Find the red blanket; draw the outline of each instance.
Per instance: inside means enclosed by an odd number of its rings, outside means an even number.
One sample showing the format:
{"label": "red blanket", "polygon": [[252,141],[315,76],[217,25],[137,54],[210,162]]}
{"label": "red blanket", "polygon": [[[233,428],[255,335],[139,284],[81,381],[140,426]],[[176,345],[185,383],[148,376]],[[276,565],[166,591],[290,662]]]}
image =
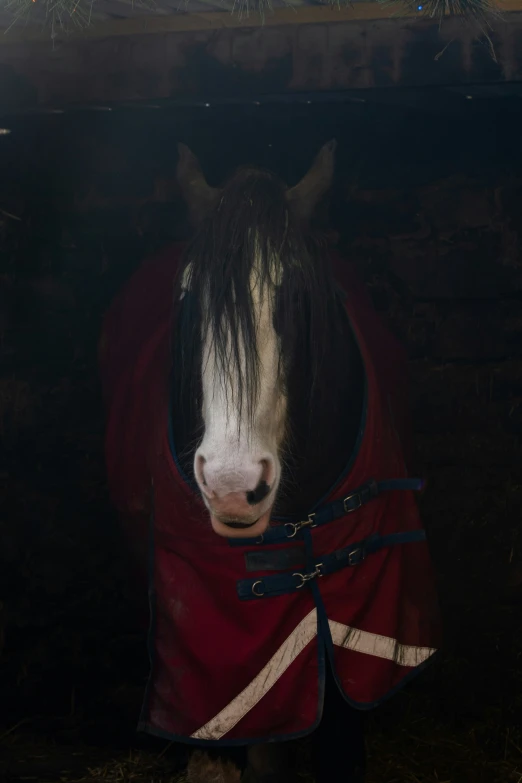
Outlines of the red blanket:
{"label": "red blanket", "polygon": [[[137,515],[152,510],[151,637],[152,669],[140,725],[145,731],[180,740],[230,744],[290,737],[311,732],[321,715],[326,655],[331,659],[339,685],[350,702],[364,709],[374,706],[404,683],[430,659],[438,642],[439,620],[432,569],[405,463],[409,448],[405,386],[406,366],[405,356],[375,314],[351,267],[340,258],[333,258],[337,279],[346,293],[346,306],[364,361],[367,380],[366,410],[358,447],[350,467],[316,518],[327,520],[318,526],[306,525],[293,538],[232,545],[212,532],[203,503],[181,477],[171,453],[168,436],[168,384],[173,286],[181,248],[171,248],[139,269],[115,302],[105,321],[101,364],[108,415],[106,448],[109,483],[115,505],[123,514]],[[297,557],[303,564],[284,568]],[[307,577],[301,587],[297,573]]]}

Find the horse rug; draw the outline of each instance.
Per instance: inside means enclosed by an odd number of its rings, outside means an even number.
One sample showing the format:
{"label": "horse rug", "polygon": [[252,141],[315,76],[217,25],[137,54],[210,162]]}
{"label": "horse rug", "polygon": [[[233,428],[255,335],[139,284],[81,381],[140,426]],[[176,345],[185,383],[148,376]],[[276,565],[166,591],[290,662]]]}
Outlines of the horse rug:
{"label": "horse rug", "polygon": [[107,408],[106,454],[110,491],[123,519],[141,519],[150,512],[149,530],[142,525],[142,549],[149,552],[150,635],[151,672],[138,728],[162,737],[201,744],[231,745],[297,737],[311,732],[321,719],[327,660],[344,697],[356,708],[371,709],[396,691],[430,660],[439,642],[439,617],[433,572],[414,494],[423,483],[408,476],[406,464],[409,450],[405,355],[378,318],[352,266],[335,254],[330,258],[363,359],[366,377],[365,403],[357,444],[343,475],[306,518],[275,520],[263,537],[227,540],[213,533],[203,501],[180,469],[171,435],[169,398],[171,330],[174,323],[173,286],[183,248],[175,245],[141,266],[114,302],[105,320],[101,368]]}

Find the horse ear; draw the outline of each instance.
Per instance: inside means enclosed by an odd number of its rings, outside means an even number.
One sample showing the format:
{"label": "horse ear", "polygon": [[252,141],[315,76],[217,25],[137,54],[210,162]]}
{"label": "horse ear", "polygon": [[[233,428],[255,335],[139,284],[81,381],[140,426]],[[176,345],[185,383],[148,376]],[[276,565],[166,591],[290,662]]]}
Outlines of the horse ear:
{"label": "horse ear", "polygon": [[220,193],[219,189],[210,187],[206,181],[197,158],[186,145],[178,143],[178,151],[177,180],[189,210],[190,220],[193,225],[198,225],[215,203]]}
{"label": "horse ear", "polygon": [[306,220],[310,218],[317,204],[330,188],[333,180],[335,157],[337,142],[333,139],[323,146],[316,157],[314,162],[308,172],[297,185],[287,190],[286,197],[293,212],[300,219]]}

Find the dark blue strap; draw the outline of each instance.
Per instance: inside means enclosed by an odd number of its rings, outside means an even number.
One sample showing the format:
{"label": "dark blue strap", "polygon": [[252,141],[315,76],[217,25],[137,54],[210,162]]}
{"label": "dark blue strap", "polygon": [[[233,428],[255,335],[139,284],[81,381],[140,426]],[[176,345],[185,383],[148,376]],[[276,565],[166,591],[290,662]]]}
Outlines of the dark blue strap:
{"label": "dark blue strap", "polygon": [[421,479],[405,479],[393,479],[377,482],[372,480],[352,492],[344,498],[334,501],[312,513],[303,521],[288,521],[275,527],[271,527],[265,534],[256,538],[241,538],[229,539],[229,544],[233,546],[266,545],[286,542],[293,539],[302,540],[302,529],[307,528],[312,529],[324,525],[341,518],[357,510],[383,492],[399,490],[414,491],[421,491],[425,482]]}
{"label": "dark blue strap", "polygon": [[362,541],[319,558],[311,569],[257,578],[244,579],[237,582],[237,592],[240,600],[251,600],[266,597],[273,597],[292,593],[304,587],[313,580],[333,573],[347,567],[353,567],[363,562],[367,556],[383,548],[400,544],[419,542],[425,540],[426,536],[424,529],[391,534],[386,536],[374,535]]}

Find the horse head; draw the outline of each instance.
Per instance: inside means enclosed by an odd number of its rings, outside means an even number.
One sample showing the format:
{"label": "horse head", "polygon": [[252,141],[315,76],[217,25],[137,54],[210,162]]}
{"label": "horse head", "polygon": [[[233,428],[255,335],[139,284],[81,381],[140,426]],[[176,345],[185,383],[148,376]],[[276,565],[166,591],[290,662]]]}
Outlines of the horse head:
{"label": "horse head", "polygon": [[250,167],[237,170],[221,189],[209,187],[196,157],[185,145],[179,145],[178,180],[195,230],[180,278],[180,372],[198,378],[197,403],[201,422],[199,442],[193,453],[193,473],[216,533],[229,537],[257,536],[266,531],[281,481],[283,443],[291,436],[288,425],[288,388],[294,357],[301,351],[310,351],[310,385],[319,364],[326,324],[331,281],[305,229],[317,203],[330,187],[334,169],[335,140],[322,147],[309,171],[296,186],[289,188],[274,174]]}

